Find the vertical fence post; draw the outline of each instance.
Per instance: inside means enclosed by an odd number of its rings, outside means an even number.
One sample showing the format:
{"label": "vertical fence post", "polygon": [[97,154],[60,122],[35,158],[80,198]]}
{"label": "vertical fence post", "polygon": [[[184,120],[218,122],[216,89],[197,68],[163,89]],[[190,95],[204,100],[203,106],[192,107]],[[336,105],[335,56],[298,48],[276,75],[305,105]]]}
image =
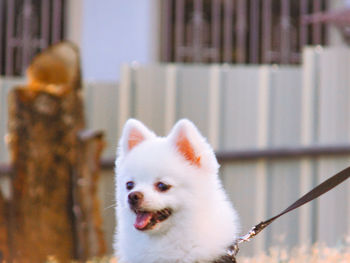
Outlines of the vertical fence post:
{"label": "vertical fence post", "polygon": [[15,18],[14,9],[14,4],[15,4],[13,0],[7,0],[7,29],[6,50],[6,66],[5,71],[6,69],[6,75],[12,75],[13,73],[13,59],[14,61],[13,54],[13,48],[12,44],[14,35],[13,36],[14,28],[14,22]]}
{"label": "vertical fence post", "polygon": [[[321,43],[321,25],[318,21],[317,23],[312,23],[312,44],[316,45]],[[313,0],[313,12],[315,13],[319,13],[321,10],[321,4],[320,0]]]}
{"label": "vertical fence post", "polygon": [[61,32],[61,14],[62,16],[61,10],[62,0],[54,0],[53,3],[53,12],[52,31],[52,42],[55,43],[58,41],[59,41]]}
{"label": "vertical fence post", "polygon": [[238,0],[237,12],[237,24],[236,28],[237,34],[237,45],[236,49],[237,57],[237,62],[240,63],[245,63],[246,61],[246,28],[247,8],[247,4],[246,0]]}
{"label": "vertical fence post", "polygon": [[33,13],[34,11],[32,5],[32,1],[30,0],[24,0],[23,5],[23,15],[22,20],[23,18],[22,33],[22,46],[21,51],[22,49],[21,58],[22,56],[21,63],[21,71],[23,75],[25,72],[26,67],[29,65],[30,53],[32,43],[30,34],[31,28],[31,20],[34,18]]}
{"label": "vertical fence post", "polygon": [[184,0],[176,0],[175,15],[175,61],[177,62],[181,62],[183,58],[183,51],[184,29]]}
{"label": "vertical fence post", "polygon": [[211,57],[211,61],[217,63],[220,61],[220,29],[221,5],[221,0],[212,0],[212,12],[211,37],[212,49],[213,49]]}
{"label": "vertical fence post", "polygon": [[[317,130],[317,117],[318,115],[317,110],[318,106],[317,102],[318,100],[317,91],[318,87],[317,82],[318,75],[317,64],[317,54],[313,48],[306,48],[303,53],[303,84],[301,103],[302,108],[301,121],[301,144],[304,146],[309,146],[316,142]],[[314,209],[315,204],[310,204],[300,209],[299,226],[300,226],[299,233],[299,240],[307,245],[311,245],[315,241],[315,229],[314,225],[316,225]],[[314,179],[316,175],[315,166],[315,161],[306,157],[301,160],[300,190],[302,194],[313,188]]]}
{"label": "vertical fence post", "polygon": [[164,6],[162,6],[163,14],[164,14],[162,18],[162,51],[161,49],[162,55],[162,60],[168,63],[171,59],[171,47],[173,46],[171,42],[172,30],[172,23],[171,25],[172,17],[172,10],[171,6],[172,4],[172,0],[164,0],[160,3]]}
{"label": "vertical fence post", "polygon": [[[2,75],[3,69],[3,61],[4,61],[2,49],[3,47],[4,38],[3,31],[3,24],[1,24],[0,27],[0,75]],[[2,0],[0,0],[0,19],[1,21],[5,21],[3,16],[4,12],[3,11],[4,1]]]}
{"label": "vertical fence post", "polygon": [[123,65],[121,69],[121,81],[119,87],[119,92],[118,96],[119,100],[118,106],[119,104],[118,114],[119,112],[118,121],[118,135],[119,137],[122,133],[122,129],[125,123],[130,116],[130,100],[131,94],[132,72],[131,74],[132,69],[130,66],[124,65]]}
{"label": "vertical fence post", "polygon": [[233,28],[232,26],[233,18],[232,20],[233,14],[233,4],[232,0],[225,0],[224,5],[224,37],[223,35],[224,41],[224,59],[223,57],[224,62],[228,63],[232,62],[232,32]]}
{"label": "vertical fence post", "polygon": [[271,50],[271,18],[272,20],[271,13],[271,0],[263,0],[263,5],[262,10],[263,8],[262,21],[262,59],[263,63],[269,63],[271,62],[271,58],[270,54]]}
{"label": "vertical fence post", "polygon": [[308,36],[307,38],[308,30],[307,31],[308,26],[303,22],[303,17],[307,14],[308,6],[307,7],[308,1],[309,0],[300,0],[300,6],[299,25],[300,29],[299,34],[299,45],[300,51],[298,52],[302,52],[302,48],[307,44]]}
{"label": "vertical fence post", "polygon": [[255,64],[258,63],[259,57],[259,0],[251,0],[250,3],[250,30],[249,28],[250,36],[250,43],[249,48],[250,58],[250,62]]}
{"label": "vertical fence post", "polygon": [[221,66],[217,65],[213,65],[210,69],[209,90],[208,89],[209,94],[208,99],[209,99],[208,104],[209,109],[208,114],[209,112],[208,120],[209,118],[208,125],[209,125],[208,130],[208,139],[214,150],[217,150],[219,147],[219,138],[220,116],[220,102],[221,80]]}
{"label": "vertical fence post", "polygon": [[[325,45],[329,45],[331,44],[331,40],[330,37],[333,25],[329,24],[331,23],[327,23],[323,26],[325,27],[325,39],[323,39],[322,44]],[[324,1],[324,5],[323,10],[325,10],[327,12],[331,11],[332,7],[332,2],[330,1]]]}
{"label": "vertical fence post", "polygon": [[290,47],[291,49],[290,40],[290,29],[291,25],[290,16],[290,4],[289,0],[282,0],[281,7],[281,37],[280,42],[281,40],[280,50],[281,58],[280,56],[281,62],[281,63],[285,64],[289,63],[290,59]]}
{"label": "vertical fence post", "polygon": [[164,114],[165,112],[164,122],[165,126],[164,128],[165,132],[166,132],[170,131],[176,120],[176,109],[177,105],[176,105],[177,83],[177,67],[174,65],[167,65],[166,68],[166,75],[165,96],[165,104],[164,102],[165,107]]}
{"label": "vertical fence post", "polygon": [[203,4],[202,0],[194,0],[193,25],[193,62],[202,62],[203,57],[202,55],[203,49],[202,51],[203,37],[202,35],[203,31],[203,25],[204,21],[203,12]]}
{"label": "vertical fence post", "polygon": [[[258,124],[257,127],[259,127],[257,135],[257,147],[261,149],[268,147],[269,117],[270,94],[271,78],[271,72],[269,66],[262,66],[259,70],[259,84],[258,95],[257,120]],[[256,221],[259,222],[267,217],[266,213],[267,205],[266,207],[267,193],[267,164],[265,159],[259,159],[257,162],[257,185],[259,185],[256,196],[256,205],[257,209],[256,214]],[[260,235],[259,239],[256,240],[255,251],[257,253],[265,250],[266,244],[266,233],[262,232]]]}
{"label": "vertical fence post", "polygon": [[261,66],[259,70],[259,83],[260,83],[258,91],[259,92],[258,99],[258,125],[259,129],[258,136],[258,148],[264,148],[268,146],[269,112],[270,95],[271,77],[271,70],[270,66]]}
{"label": "vertical fence post", "polygon": [[41,33],[40,46],[41,48],[45,48],[48,46],[49,32],[49,11],[50,13],[49,6],[50,2],[46,0],[42,0],[41,3],[41,26]]}

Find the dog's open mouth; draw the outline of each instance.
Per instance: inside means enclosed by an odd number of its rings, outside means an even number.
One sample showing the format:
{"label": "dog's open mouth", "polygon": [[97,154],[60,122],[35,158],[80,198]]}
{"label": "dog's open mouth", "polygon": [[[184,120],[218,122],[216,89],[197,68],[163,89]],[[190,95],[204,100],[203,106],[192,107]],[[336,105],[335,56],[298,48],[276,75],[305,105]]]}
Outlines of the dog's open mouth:
{"label": "dog's open mouth", "polygon": [[158,211],[154,211],[134,210],[136,214],[136,220],[134,224],[134,227],[139,230],[148,230],[154,228],[154,226],[160,222],[164,221],[170,216],[172,212],[170,208],[166,208]]}

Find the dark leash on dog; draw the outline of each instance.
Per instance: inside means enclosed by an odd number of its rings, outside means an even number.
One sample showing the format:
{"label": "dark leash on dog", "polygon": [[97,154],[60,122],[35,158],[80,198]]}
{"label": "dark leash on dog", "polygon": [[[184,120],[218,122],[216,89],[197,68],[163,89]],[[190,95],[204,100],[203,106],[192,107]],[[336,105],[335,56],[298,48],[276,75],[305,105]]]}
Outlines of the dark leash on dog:
{"label": "dark leash on dog", "polygon": [[239,250],[238,244],[245,242],[248,242],[258,234],[275,220],[285,214],[313,200],[317,198],[330,190],[343,182],[350,177],[350,167],[345,169],[334,175],[307,193],[284,210],[279,214],[265,221],[261,222],[253,227],[247,234],[239,238],[228,248],[227,253],[224,257],[214,263],[227,263],[232,262],[236,263],[236,256]]}

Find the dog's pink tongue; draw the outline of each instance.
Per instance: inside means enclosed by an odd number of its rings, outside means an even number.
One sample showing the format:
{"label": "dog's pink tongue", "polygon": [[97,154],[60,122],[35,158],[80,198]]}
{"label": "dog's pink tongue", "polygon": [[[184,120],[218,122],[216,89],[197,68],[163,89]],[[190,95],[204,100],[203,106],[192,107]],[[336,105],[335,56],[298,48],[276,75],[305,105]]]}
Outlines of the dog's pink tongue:
{"label": "dog's pink tongue", "polygon": [[148,212],[139,212],[138,214],[137,212],[136,222],[134,223],[134,227],[140,230],[143,230],[149,223],[150,222],[152,217],[152,213]]}

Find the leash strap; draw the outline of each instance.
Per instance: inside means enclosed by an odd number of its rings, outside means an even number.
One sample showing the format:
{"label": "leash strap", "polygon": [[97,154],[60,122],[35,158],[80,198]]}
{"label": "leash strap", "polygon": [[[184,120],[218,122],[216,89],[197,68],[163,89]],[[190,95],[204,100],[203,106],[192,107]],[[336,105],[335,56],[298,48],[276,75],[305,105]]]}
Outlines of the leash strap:
{"label": "leash strap", "polygon": [[285,214],[313,200],[317,198],[335,187],[343,182],[350,177],[350,167],[345,169],[334,175],[310,191],[303,196],[279,214],[265,221],[263,221],[256,225],[245,235],[237,239],[235,244],[229,248],[228,254],[234,257],[238,252],[238,244],[249,241],[258,234],[275,220]]}

